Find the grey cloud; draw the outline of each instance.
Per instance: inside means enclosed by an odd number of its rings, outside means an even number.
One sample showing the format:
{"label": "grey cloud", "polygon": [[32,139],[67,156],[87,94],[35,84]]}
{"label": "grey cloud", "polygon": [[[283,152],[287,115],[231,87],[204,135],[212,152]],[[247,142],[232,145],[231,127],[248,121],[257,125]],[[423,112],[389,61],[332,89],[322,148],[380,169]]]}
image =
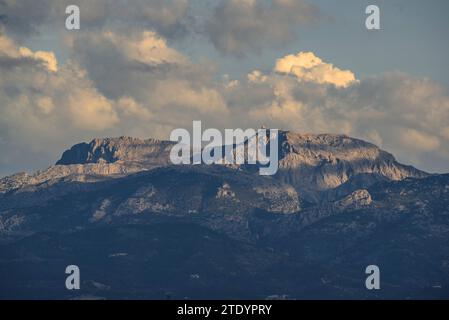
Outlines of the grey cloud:
{"label": "grey cloud", "polygon": [[39,1],[31,0],[0,0],[0,15],[1,13],[0,25],[4,27],[7,32],[17,36],[21,37],[37,33],[40,26],[49,22],[53,13],[53,8],[50,0],[43,0]]}
{"label": "grey cloud", "polygon": [[9,70],[17,68],[23,68],[32,69],[38,67],[38,65],[42,63],[40,62],[28,57],[14,58],[2,56],[0,56],[0,69],[5,70]]}
{"label": "grey cloud", "polygon": [[[81,29],[88,30],[121,29],[126,32],[152,29],[166,38],[175,38],[194,33],[200,33],[210,40],[217,49],[225,53],[240,55],[254,52],[263,48],[286,44],[297,37],[297,29],[300,24],[315,21],[320,15],[318,8],[301,0],[269,0],[265,1],[247,0],[222,0],[215,8],[199,9],[199,5],[209,7],[209,5],[197,3],[187,0],[62,0],[55,1],[47,0],[36,1],[32,0],[0,0],[0,25],[6,30],[7,34],[20,39],[50,29],[64,31],[65,9],[68,5],[79,5],[81,13]],[[197,11],[201,11],[201,18],[197,17]]]}
{"label": "grey cloud", "polygon": [[138,22],[143,29],[153,29],[163,36],[171,38],[186,34],[189,30],[194,16],[189,15],[189,0],[154,0],[150,1],[144,0],[137,0],[132,6],[128,6],[125,10],[128,19],[132,19]]}
{"label": "grey cloud", "polygon": [[113,26],[118,26],[128,29],[152,28],[166,37],[175,37],[186,33],[192,18],[188,14],[188,0],[135,0],[131,1],[123,0],[60,0],[56,1],[46,0],[0,0],[0,24],[8,34],[17,38],[21,38],[36,34],[47,28],[60,28],[63,32],[66,18],[65,9],[68,5],[79,5],[81,14],[81,25],[83,29],[100,29]]}
{"label": "grey cloud", "polygon": [[2,153],[0,160],[6,167],[15,168],[17,163],[29,163],[25,167],[34,168],[32,155],[43,155],[48,164],[52,163],[59,152],[71,144],[100,136],[115,136],[128,135],[142,137],[166,138],[174,127],[190,127],[192,119],[200,119],[211,125],[219,123],[227,117],[228,111],[219,89],[214,83],[214,69],[206,64],[195,65],[177,51],[168,46],[164,39],[151,31],[126,35],[109,32],[98,31],[79,34],[73,44],[73,56],[54,71],[48,62],[52,53],[26,50],[7,37],[0,35],[0,60],[6,63],[0,63],[0,116],[1,140],[6,149],[13,148],[19,153]]}
{"label": "grey cloud", "polygon": [[[345,88],[338,88],[333,85],[308,82],[299,82],[293,77],[269,74],[265,83],[258,85],[265,87],[272,85],[274,98],[261,104],[245,106],[248,116],[255,124],[262,122],[271,126],[303,132],[328,133],[343,133],[371,141],[393,153],[402,161],[430,171],[442,169],[442,158],[449,164],[449,95],[443,87],[434,81],[401,73],[393,72],[360,80]],[[257,91],[245,91],[247,95]],[[232,96],[239,96],[234,91]],[[449,169],[446,164],[444,171]],[[256,101],[252,98],[246,101]],[[245,105],[245,100],[239,102]],[[240,90],[237,86],[234,90]]]}
{"label": "grey cloud", "polygon": [[153,32],[148,31],[144,32],[137,32],[125,35],[117,33],[105,32],[92,32],[80,34],[73,43],[73,59],[79,63],[86,71],[96,87],[108,98],[115,100],[125,96],[130,96],[142,103],[147,103],[152,100],[151,93],[160,82],[181,79],[200,86],[204,76],[204,68],[191,64],[185,56],[168,46],[164,38]]}
{"label": "grey cloud", "polygon": [[68,141],[74,139],[87,138],[95,134],[98,129],[104,131],[113,127],[118,122],[117,113],[113,108],[112,103],[98,93],[91,83],[75,65],[68,63],[55,71],[45,60],[52,56],[43,52],[37,53],[24,49],[20,50],[19,46],[4,36],[0,35],[0,60],[7,62],[0,64],[0,113],[1,143],[8,147],[3,154],[0,161],[11,166],[28,161],[30,168],[35,160],[30,156],[40,154],[50,164],[57,149],[64,148]]}
{"label": "grey cloud", "polygon": [[214,14],[206,24],[205,31],[210,40],[218,50],[228,54],[242,55],[258,51],[265,47],[282,45],[296,38],[297,34],[296,29],[300,24],[314,21],[320,16],[318,8],[301,0],[278,0],[266,1],[244,0],[222,0],[215,10]]}

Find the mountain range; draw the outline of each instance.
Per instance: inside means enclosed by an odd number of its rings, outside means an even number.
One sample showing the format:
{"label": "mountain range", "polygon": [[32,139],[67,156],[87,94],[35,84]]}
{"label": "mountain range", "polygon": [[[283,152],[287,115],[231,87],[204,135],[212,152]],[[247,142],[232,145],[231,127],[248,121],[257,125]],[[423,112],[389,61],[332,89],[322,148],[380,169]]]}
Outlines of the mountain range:
{"label": "mountain range", "polygon": [[[392,298],[396,299],[449,298],[449,174],[431,174],[397,162],[393,155],[368,142],[343,135],[329,134],[302,134],[286,131],[279,131],[279,170],[275,176],[259,176],[256,165],[172,165],[169,156],[173,142],[150,139],[145,140],[127,137],[98,139],[76,145],[64,152],[55,165],[33,174],[21,173],[0,179],[0,298],[66,299],[111,298],[164,299],[233,298],[268,299],[277,298],[300,299],[316,298],[331,299]],[[82,281],[80,291],[65,290],[65,267],[71,264],[79,265]],[[365,268],[369,265],[378,265],[381,273],[381,290],[367,290]]]}

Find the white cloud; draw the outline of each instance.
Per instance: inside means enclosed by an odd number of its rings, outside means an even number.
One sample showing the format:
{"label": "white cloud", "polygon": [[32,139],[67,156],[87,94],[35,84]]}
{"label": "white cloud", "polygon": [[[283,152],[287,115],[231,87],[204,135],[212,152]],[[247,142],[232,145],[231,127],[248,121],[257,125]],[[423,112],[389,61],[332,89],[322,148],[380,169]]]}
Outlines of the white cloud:
{"label": "white cloud", "polygon": [[166,40],[152,31],[146,31],[125,35],[108,31],[81,35],[73,44],[74,58],[88,73],[90,78],[101,93],[111,100],[118,101],[124,98],[131,99],[141,110],[146,109],[152,116],[152,120],[156,122],[176,124],[178,120],[185,119],[182,123],[205,117],[223,119],[219,115],[224,115],[228,113],[227,106],[214,80],[213,68],[206,64],[195,64],[178,51],[168,46]]}
{"label": "white cloud", "polygon": [[[74,49],[81,48],[79,55],[75,52],[71,59],[59,66],[53,52],[34,52],[19,45],[3,34],[0,38],[0,133],[5,149],[12,148],[23,151],[1,157],[7,168],[25,162],[20,157],[29,158],[25,153],[44,154],[49,164],[56,160],[60,152],[70,144],[100,136],[131,135],[145,137],[167,138],[170,130],[176,127],[190,127],[193,119],[210,120],[217,124],[227,119],[229,113],[219,87],[211,80],[212,74],[206,65],[194,65],[178,51],[168,46],[164,38],[151,31],[125,36],[110,32],[93,32],[88,35],[80,35],[81,40],[87,40],[87,48],[74,41]],[[106,95],[117,88],[122,89],[115,95]],[[29,163],[34,163],[30,157]]]}
{"label": "white cloud", "polygon": [[249,82],[258,83],[262,83],[268,80],[268,77],[265,75],[259,70],[254,70],[247,75],[247,78]]}
{"label": "white cloud", "polygon": [[275,72],[293,75],[301,81],[309,81],[324,84],[332,84],[338,87],[347,87],[356,81],[354,73],[348,70],[342,70],[329,63],[325,63],[311,52],[300,52],[295,55],[288,55],[276,61]]}
{"label": "white cloud", "polygon": [[[298,79],[295,74],[293,78],[287,71],[290,67],[278,60],[273,73],[263,75],[268,79],[263,84],[250,81],[253,88],[250,92],[247,87],[242,86],[241,90],[245,92],[247,101],[258,101],[255,97],[250,98],[251,93],[256,94],[262,90],[272,90],[273,94],[269,102],[265,100],[261,103],[246,105],[248,116],[255,123],[265,123],[272,127],[294,130],[299,132],[328,133],[342,133],[371,141],[393,153],[402,161],[427,170],[448,170],[449,166],[441,164],[444,158],[449,164],[449,141],[448,137],[449,97],[442,86],[428,79],[416,77],[400,73],[386,73],[382,75],[349,82],[345,85],[329,86],[326,82]],[[319,58],[301,60],[301,65],[312,68],[323,63]],[[269,95],[264,91],[263,95],[268,99]],[[245,100],[241,100],[241,104],[245,106]],[[291,58],[282,62],[291,62]],[[238,96],[234,89],[233,95]]]}
{"label": "white cloud", "polygon": [[56,72],[58,71],[58,67],[57,60],[53,52],[41,51],[32,52],[31,50],[25,47],[20,47],[19,50],[20,56],[25,57],[29,57],[43,62],[49,71]]}
{"label": "white cloud", "polygon": [[28,58],[44,65],[48,70],[53,72],[57,72],[58,68],[58,63],[56,58],[53,52],[45,51],[38,51],[34,52],[26,47],[18,47],[14,42],[14,41],[4,35],[3,36],[0,31],[0,55],[5,58],[9,58],[15,60],[19,60],[23,58]]}

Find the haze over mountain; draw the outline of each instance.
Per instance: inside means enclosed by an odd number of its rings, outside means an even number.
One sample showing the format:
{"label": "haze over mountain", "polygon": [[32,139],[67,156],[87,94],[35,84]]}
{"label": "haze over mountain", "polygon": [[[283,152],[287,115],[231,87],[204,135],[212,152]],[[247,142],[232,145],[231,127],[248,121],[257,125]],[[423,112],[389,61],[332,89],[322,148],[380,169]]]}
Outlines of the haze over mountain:
{"label": "haze over mountain", "polygon": [[[431,175],[412,167],[398,163],[393,156],[370,143],[343,135],[327,134],[315,135],[281,131],[279,138],[279,172],[273,176],[260,176],[256,166],[194,165],[171,165],[169,158],[172,141],[144,140],[126,137],[98,139],[76,145],[64,152],[55,165],[31,175],[22,173],[0,179],[0,269],[3,297],[62,298],[80,297],[129,298],[163,298],[167,295],[179,298],[264,298],[275,295],[293,298],[408,298],[449,297],[449,175]],[[74,293],[63,289],[64,268],[69,264],[79,264],[83,275],[82,291]],[[382,291],[365,290],[365,267],[371,264],[380,265],[382,277]]]}

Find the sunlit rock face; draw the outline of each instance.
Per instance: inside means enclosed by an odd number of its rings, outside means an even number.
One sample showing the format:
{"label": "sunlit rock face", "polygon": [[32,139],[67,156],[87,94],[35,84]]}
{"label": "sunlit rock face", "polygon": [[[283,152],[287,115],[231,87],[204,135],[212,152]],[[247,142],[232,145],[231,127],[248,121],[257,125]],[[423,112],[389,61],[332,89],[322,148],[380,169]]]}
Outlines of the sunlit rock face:
{"label": "sunlit rock face", "polygon": [[169,161],[169,152],[174,143],[167,141],[162,141],[154,139],[149,139],[145,140],[129,137],[94,139],[89,144],[81,143],[74,146],[70,149],[64,152],[60,160],[55,165],[87,164],[94,163],[104,163],[139,164],[148,168],[155,166],[166,165]]}
{"label": "sunlit rock face", "polygon": [[310,201],[316,202],[331,194],[333,189],[345,185],[347,193],[366,187],[382,179],[391,180],[400,180],[410,177],[421,178],[427,176],[426,173],[415,168],[398,163],[391,154],[370,143],[344,135],[324,134],[301,134],[290,132],[280,132],[280,147],[278,179],[295,187],[297,191]]}
{"label": "sunlit rock face", "polygon": [[[316,135],[281,131],[279,135],[279,169],[274,178],[292,187],[307,201],[313,203],[324,201],[335,200],[356,190],[365,188],[377,182],[385,180],[400,180],[410,177],[421,178],[427,176],[426,173],[409,166],[398,163],[393,156],[370,143],[343,135],[324,134]],[[145,140],[127,137],[95,139],[88,143],[80,143],[65,151],[55,165],[31,175],[23,173],[0,179],[0,193],[21,187],[39,184],[48,181],[63,178],[76,181],[91,181],[121,177],[138,172],[171,165],[169,155],[174,142],[151,139]],[[247,165],[241,166],[235,165],[229,167],[239,170],[258,173]]]}
{"label": "sunlit rock face", "polygon": [[89,181],[121,177],[129,174],[147,170],[170,164],[169,155],[171,148],[174,143],[167,141],[162,141],[154,139],[149,139],[145,140],[127,137],[114,138],[95,139],[88,143],[82,143],[75,145],[71,148],[63,153],[61,159],[47,169],[39,171],[34,174],[21,173],[0,179],[0,193],[10,190],[29,185],[36,185],[51,180],[65,178],[76,181]]}

